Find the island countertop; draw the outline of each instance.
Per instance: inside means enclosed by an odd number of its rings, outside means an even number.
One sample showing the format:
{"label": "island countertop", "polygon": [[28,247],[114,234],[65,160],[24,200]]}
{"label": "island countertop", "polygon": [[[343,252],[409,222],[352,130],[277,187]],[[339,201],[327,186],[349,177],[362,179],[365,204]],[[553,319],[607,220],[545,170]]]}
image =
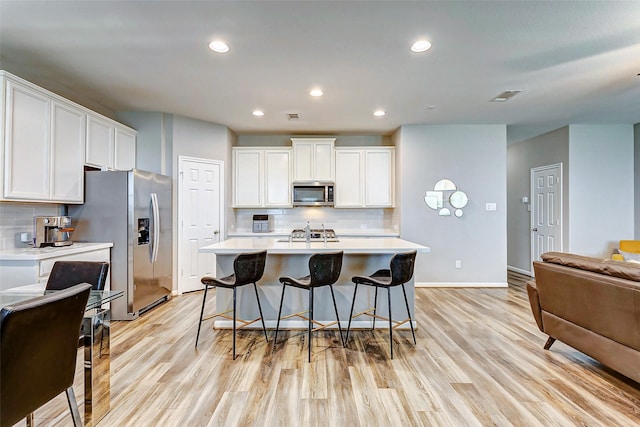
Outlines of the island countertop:
{"label": "island countertop", "polygon": [[221,242],[201,247],[199,252],[219,254],[236,254],[240,253],[267,250],[267,254],[300,254],[337,251],[341,250],[346,254],[390,254],[403,251],[415,250],[419,252],[429,252],[431,248],[412,242],[397,238],[340,238],[338,242],[326,242],[320,241],[308,243],[304,242],[290,242],[285,238],[256,238],[252,239],[242,238],[236,239],[232,238]]}

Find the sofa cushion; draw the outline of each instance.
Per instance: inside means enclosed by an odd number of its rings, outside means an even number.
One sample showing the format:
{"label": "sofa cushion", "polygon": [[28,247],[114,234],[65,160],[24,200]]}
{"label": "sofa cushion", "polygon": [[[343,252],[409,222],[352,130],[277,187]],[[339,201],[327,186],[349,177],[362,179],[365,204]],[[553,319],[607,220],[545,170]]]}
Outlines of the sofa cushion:
{"label": "sofa cushion", "polygon": [[611,276],[640,282],[640,264],[613,260],[596,258],[573,254],[558,252],[548,252],[541,255],[543,261],[551,263]]}
{"label": "sofa cushion", "polygon": [[640,253],[636,253],[624,251],[622,250],[618,250],[619,254],[623,255],[624,261],[631,261],[640,262]]}

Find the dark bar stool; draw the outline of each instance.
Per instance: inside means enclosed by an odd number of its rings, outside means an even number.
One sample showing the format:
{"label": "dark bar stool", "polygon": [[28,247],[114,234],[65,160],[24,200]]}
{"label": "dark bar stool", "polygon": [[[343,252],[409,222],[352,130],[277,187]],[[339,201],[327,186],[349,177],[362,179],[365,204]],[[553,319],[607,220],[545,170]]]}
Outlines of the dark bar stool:
{"label": "dark bar stool", "polygon": [[[345,342],[345,347],[348,340],[350,330],[351,320],[362,315],[367,315],[373,318],[373,327],[375,330],[375,319],[389,320],[390,348],[391,359],[393,359],[393,329],[397,328],[405,323],[409,322],[413,336],[414,344],[416,344],[416,338],[405,288],[404,284],[411,280],[414,270],[416,251],[412,251],[407,253],[400,253],[396,254],[391,258],[390,265],[390,269],[383,269],[376,271],[372,276],[354,276],[351,281],[355,284],[354,293],[350,314]],[[403,292],[408,315],[408,319],[397,321],[392,321],[391,301],[390,288],[401,285]],[[374,307],[353,315],[353,311],[356,299],[357,289],[359,284],[371,286],[375,286]],[[377,302],[378,288],[387,288],[388,296],[388,318],[377,315]]]}
{"label": "dark bar stool", "polygon": [[[283,286],[274,341],[274,350],[277,343],[277,337],[281,318],[285,319],[296,316],[308,321],[308,361],[311,362],[311,340],[312,332],[337,324],[339,329],[341,341],[344,347],[343,335],[341,327],[334,293],[332,285],[338,280],[341,271],[343,252],[338,252],[313,254],[309,260],[309,270],[310,274],[302,278],[282,277],[279,279]],[[324,324],[313,319],[314,295],[314,289],[323,286],[329,286],[331,293],[337,321]],[[292,286],[309,291],[309,306],[308,311],[300,312],[281,317],[285,291],[287,286]],[[313,324],[321,325],[313,329]],[[309,313],[308,317],[303,315]]]}
{"label": "dark bar stool", "polygon": [[[269,342],[266,330],[256,283],[262,278],[264,271],[266,260],[266,251],[251,253],[245,253],[237,255],[234,260],[234,274],[219,279],[206,276],[200,280],[205,285],[205,289],[198,328],[195,347],[197,347],[200,330],[202,321],[217,317],[223,317],[233,321],[233,358],[235,361],[236,355],[236,323],[241,322],[240,329],[261,319],[265,339]],[[253,284],[256,296],[260,317],[252,320],[236,320],[236,291],[238,287],[243,286],[249,284]],[[203,318],[204,310],[206,301],[207,291],[211,287],[220,287],[229,289],[233,289],[233,309],[217,313]],[[226,314],[233,311],[233,315],[231,318]]]}

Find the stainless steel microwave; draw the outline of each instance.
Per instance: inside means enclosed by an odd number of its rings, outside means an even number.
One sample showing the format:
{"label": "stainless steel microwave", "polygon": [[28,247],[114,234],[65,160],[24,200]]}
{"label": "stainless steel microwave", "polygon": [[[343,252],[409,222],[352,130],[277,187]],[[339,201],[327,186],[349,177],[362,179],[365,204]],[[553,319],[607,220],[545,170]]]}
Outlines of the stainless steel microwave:
{"label": "stainless steel microwave", "polygon": [[334,206],[334,183],[330,182],[306,181],[308,182],[294,182],[292,194],[293,206],[307,206],[330,207]]}

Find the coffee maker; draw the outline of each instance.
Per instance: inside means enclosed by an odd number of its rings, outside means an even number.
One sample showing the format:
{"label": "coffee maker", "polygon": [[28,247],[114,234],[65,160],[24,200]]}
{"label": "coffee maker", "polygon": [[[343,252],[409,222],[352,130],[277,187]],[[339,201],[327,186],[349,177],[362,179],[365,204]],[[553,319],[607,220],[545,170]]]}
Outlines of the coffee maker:
{"label": "coffee maker", "polygon": [[56,247],[72,245],[71,235],[74,230],[71,226],[71,216],[41,216],[34,218],[35,239],[34,246],[37,248],[51,246]]}

